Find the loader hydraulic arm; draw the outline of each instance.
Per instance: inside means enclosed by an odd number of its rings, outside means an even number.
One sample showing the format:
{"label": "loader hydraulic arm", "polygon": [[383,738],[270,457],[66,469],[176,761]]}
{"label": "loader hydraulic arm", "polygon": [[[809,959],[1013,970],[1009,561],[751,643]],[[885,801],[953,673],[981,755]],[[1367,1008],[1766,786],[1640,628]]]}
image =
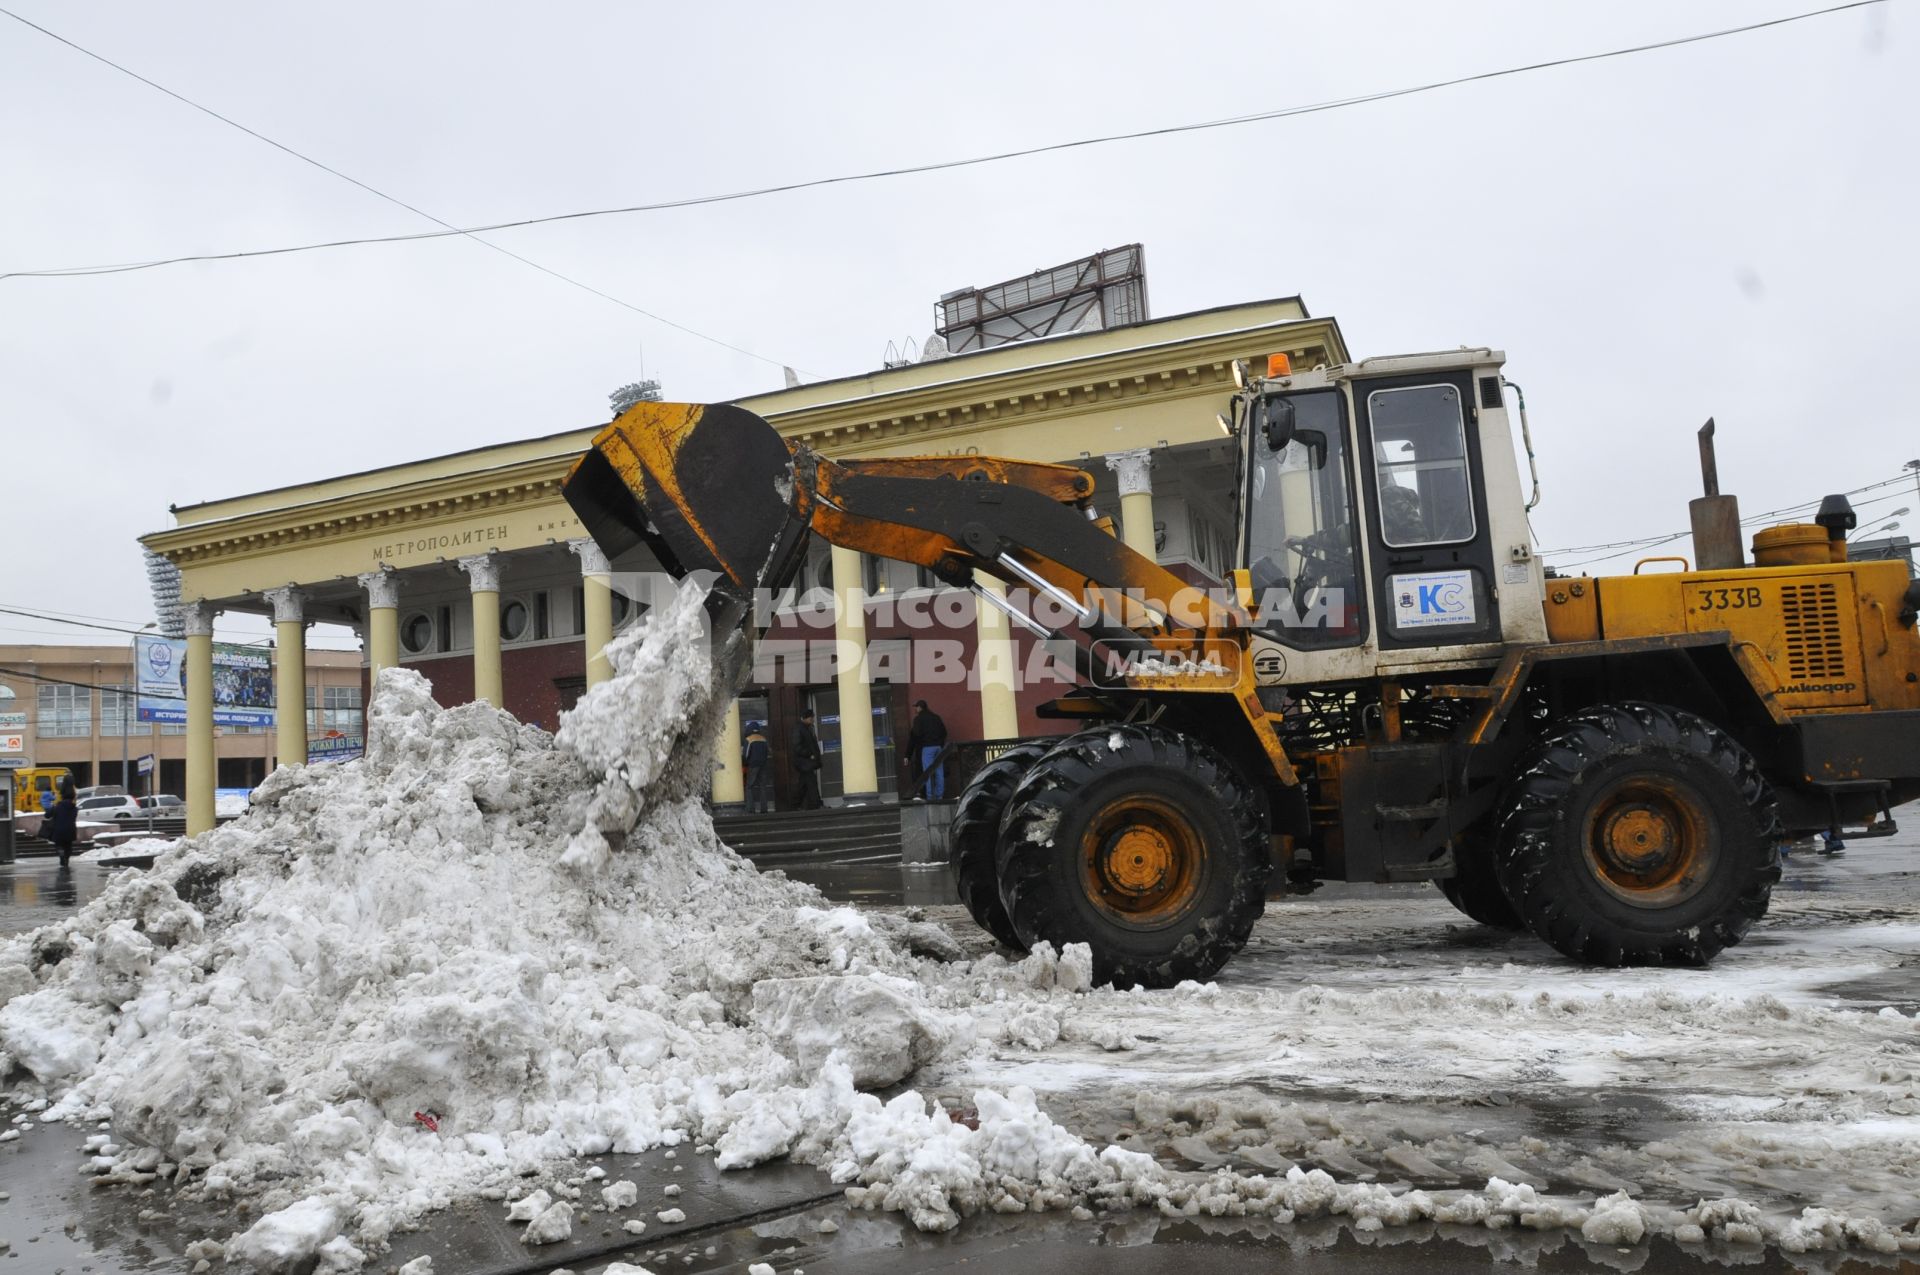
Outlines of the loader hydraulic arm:
{"label": "loader hydraulic arm", "polygon": [[721,591],[743,605],[758,588],[779,593],[798,573],[808,530],[838,546],[925,566],[949,584],[971,588],[976,572],[1049,596],[1091,632],[1162,635],[1215,633],[1247,625],[1239,608],[1190,585],[1104,531],[1091,517],[1092,478],[1076,467],[973,456],[834,461],[784,441],[762,418],[732,405],[642,403],[602,430],[565,481],[564,492],[592,536],[611,554],[645,540],[668,570],[681,575],[704,569],[717,575]]}
{"label": "loader hydraulic arm", "polygon": [[[1130,710],[1146,710],[1155,694],[1230,698],[1258,766],[1286,786],[1297,780],[1280,736],[1259,698],[1244,647],[1251,620],[1237,602],[1194,587],[1123,543],[1091,515],[1092,478],[1076,467],[971,456],[834,461],[787,442],[760,417],[736,406],[641,403],[600,431],[563,483],[563,492],[588,532],[610,557],[644,541],[668,571],[682,577],[702,572],[711,580],[706,603],[716,630],[731,633],[744,626],[758,591],[780,594],[801,568],[809,535],[817,533],[834,545],[922,565],[953,586],[970,588],[1037,632],[1051,637],[1072,627],[1075,667],[1086,678],[1123,657],[1117,679]],[[976,585],[975,573],[1029,588],[1061,609],[1058,629]]]}

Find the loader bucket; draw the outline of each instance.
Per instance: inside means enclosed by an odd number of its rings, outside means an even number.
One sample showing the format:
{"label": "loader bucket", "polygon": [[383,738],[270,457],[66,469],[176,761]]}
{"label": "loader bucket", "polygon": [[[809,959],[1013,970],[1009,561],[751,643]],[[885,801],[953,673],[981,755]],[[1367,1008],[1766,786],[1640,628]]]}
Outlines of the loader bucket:
{"label": "loader bucket", "polygon": [[[780,435],[758,415],[729,404],[704,404],[639,403],[599,432],[563,482],[563,493],[588,533],[610,558],[642,542],[649,545],[666,570],[678,577],[704,572],[716,575],[715,596],[737,618],[757,587],[779,591],[798,570],[809,530],[804,491],[797,492],[792,457]],[[718,619],[722,607],[709,605]]]}

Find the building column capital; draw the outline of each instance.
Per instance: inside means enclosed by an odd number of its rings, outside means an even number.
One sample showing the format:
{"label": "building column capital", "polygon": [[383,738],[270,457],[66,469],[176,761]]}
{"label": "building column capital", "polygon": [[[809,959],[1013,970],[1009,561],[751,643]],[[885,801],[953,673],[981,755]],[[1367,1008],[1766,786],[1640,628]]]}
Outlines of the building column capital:
{"label": "building column capital", "polygon": [[262,596],[272,604],[274,623],[302,623],[304,619],[303,609],[304,594],[297,586],[290,584],[263,591]]}
{"label": "building column capital", "polygon": [[582,575],[610,575],[612,570],[610,562],[604,552],[596,542],[588,538],[569,539],[566,543],[568,549],[579,558]]}
{"label": "building column capital", "polygon": [[388,568],[382,568],[375,571],[357,575],[357,581],[368,594],[370,608],[396,609],[399,604],[399,593],[397,573]]}
{"label": "building column capital", "polygon": [[459,557],[458,566],[469,576],[471,593],[500,592],[500,567],[497,555],[490,551],[483,554]]}
{"label": "building column capital", "polygon": [[1106,467],[1116,474],[1120,496],[1152,493],[1151,473],[1152,453],[1150,448],[1140,448],[1132,450],[1105,455]]}
{"label": "building column capital", "polygon": [[198,601],[182,604],[180,611],[185,636],[194,637],[212,637],[215,619],[220,610],[208,602]]}

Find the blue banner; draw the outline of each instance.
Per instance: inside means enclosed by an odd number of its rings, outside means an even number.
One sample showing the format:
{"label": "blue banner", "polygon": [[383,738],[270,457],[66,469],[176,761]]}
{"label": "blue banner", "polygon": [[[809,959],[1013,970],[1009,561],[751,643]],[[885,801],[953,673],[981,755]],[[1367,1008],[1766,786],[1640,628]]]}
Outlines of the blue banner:
{"label": "blue banner", "polygon": [[[271,652],[261,647],[236,644],[213,644],[214,723],[225,726],[271,727],[274,723],[274,684]],[[134,638],[137,720],[181,725],[186,722],[185,675],[185,640],[143,636]]]}

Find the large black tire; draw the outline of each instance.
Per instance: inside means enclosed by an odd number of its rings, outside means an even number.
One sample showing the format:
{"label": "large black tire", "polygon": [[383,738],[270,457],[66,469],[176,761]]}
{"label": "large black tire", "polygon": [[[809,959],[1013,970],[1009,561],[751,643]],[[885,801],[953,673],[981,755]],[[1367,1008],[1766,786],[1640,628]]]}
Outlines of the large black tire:
{"label": "large black tire", "polygon": [[1006,808],[1017,786],[1033,764],[1053,746],[1055,741],[1041,741],[1011,747],[977,771],[956,804],[950,830],[950,859],[960,900],[977,923],[1003,945],[1025,950],[1000,901],[997,868],[999,834]]}
{"label": "large black tire", "polygon": [[1779,871],[1776,845],[1783,833],[1774,796],[1750,754],[1718,727],[1686,711],[1644,703],[1623,703],[1586,709],[1557,728],[1516,780],[1503,814],[1498,869],[1505,894],[1529,930],[1567,956],[1593,965],[1702,965],[1739,940],[1765,914]]}
{"label": "large black tire", "polygon": [[1241,948],[1263,910],[1271,865],[1260,796],[1222,755],[1197,740],[1155,727],[1121,724],[1071,735],[1034,764],[1015,792],[1000,836],[1000,898],[1023,945],[1086,943],[1092,950],[1095,982],[1160,987],[1209,978]]}
{"label": "large black tire", "polygon": [[1479,924],[1502,930],[1520,930],[1525,928],[1516,910],[1507,898],[1499,880],[1492,846],[1477,841],[1469,845],[1455,846],[1456,876],[1434,882],[1447,899],[1458,911]]}

